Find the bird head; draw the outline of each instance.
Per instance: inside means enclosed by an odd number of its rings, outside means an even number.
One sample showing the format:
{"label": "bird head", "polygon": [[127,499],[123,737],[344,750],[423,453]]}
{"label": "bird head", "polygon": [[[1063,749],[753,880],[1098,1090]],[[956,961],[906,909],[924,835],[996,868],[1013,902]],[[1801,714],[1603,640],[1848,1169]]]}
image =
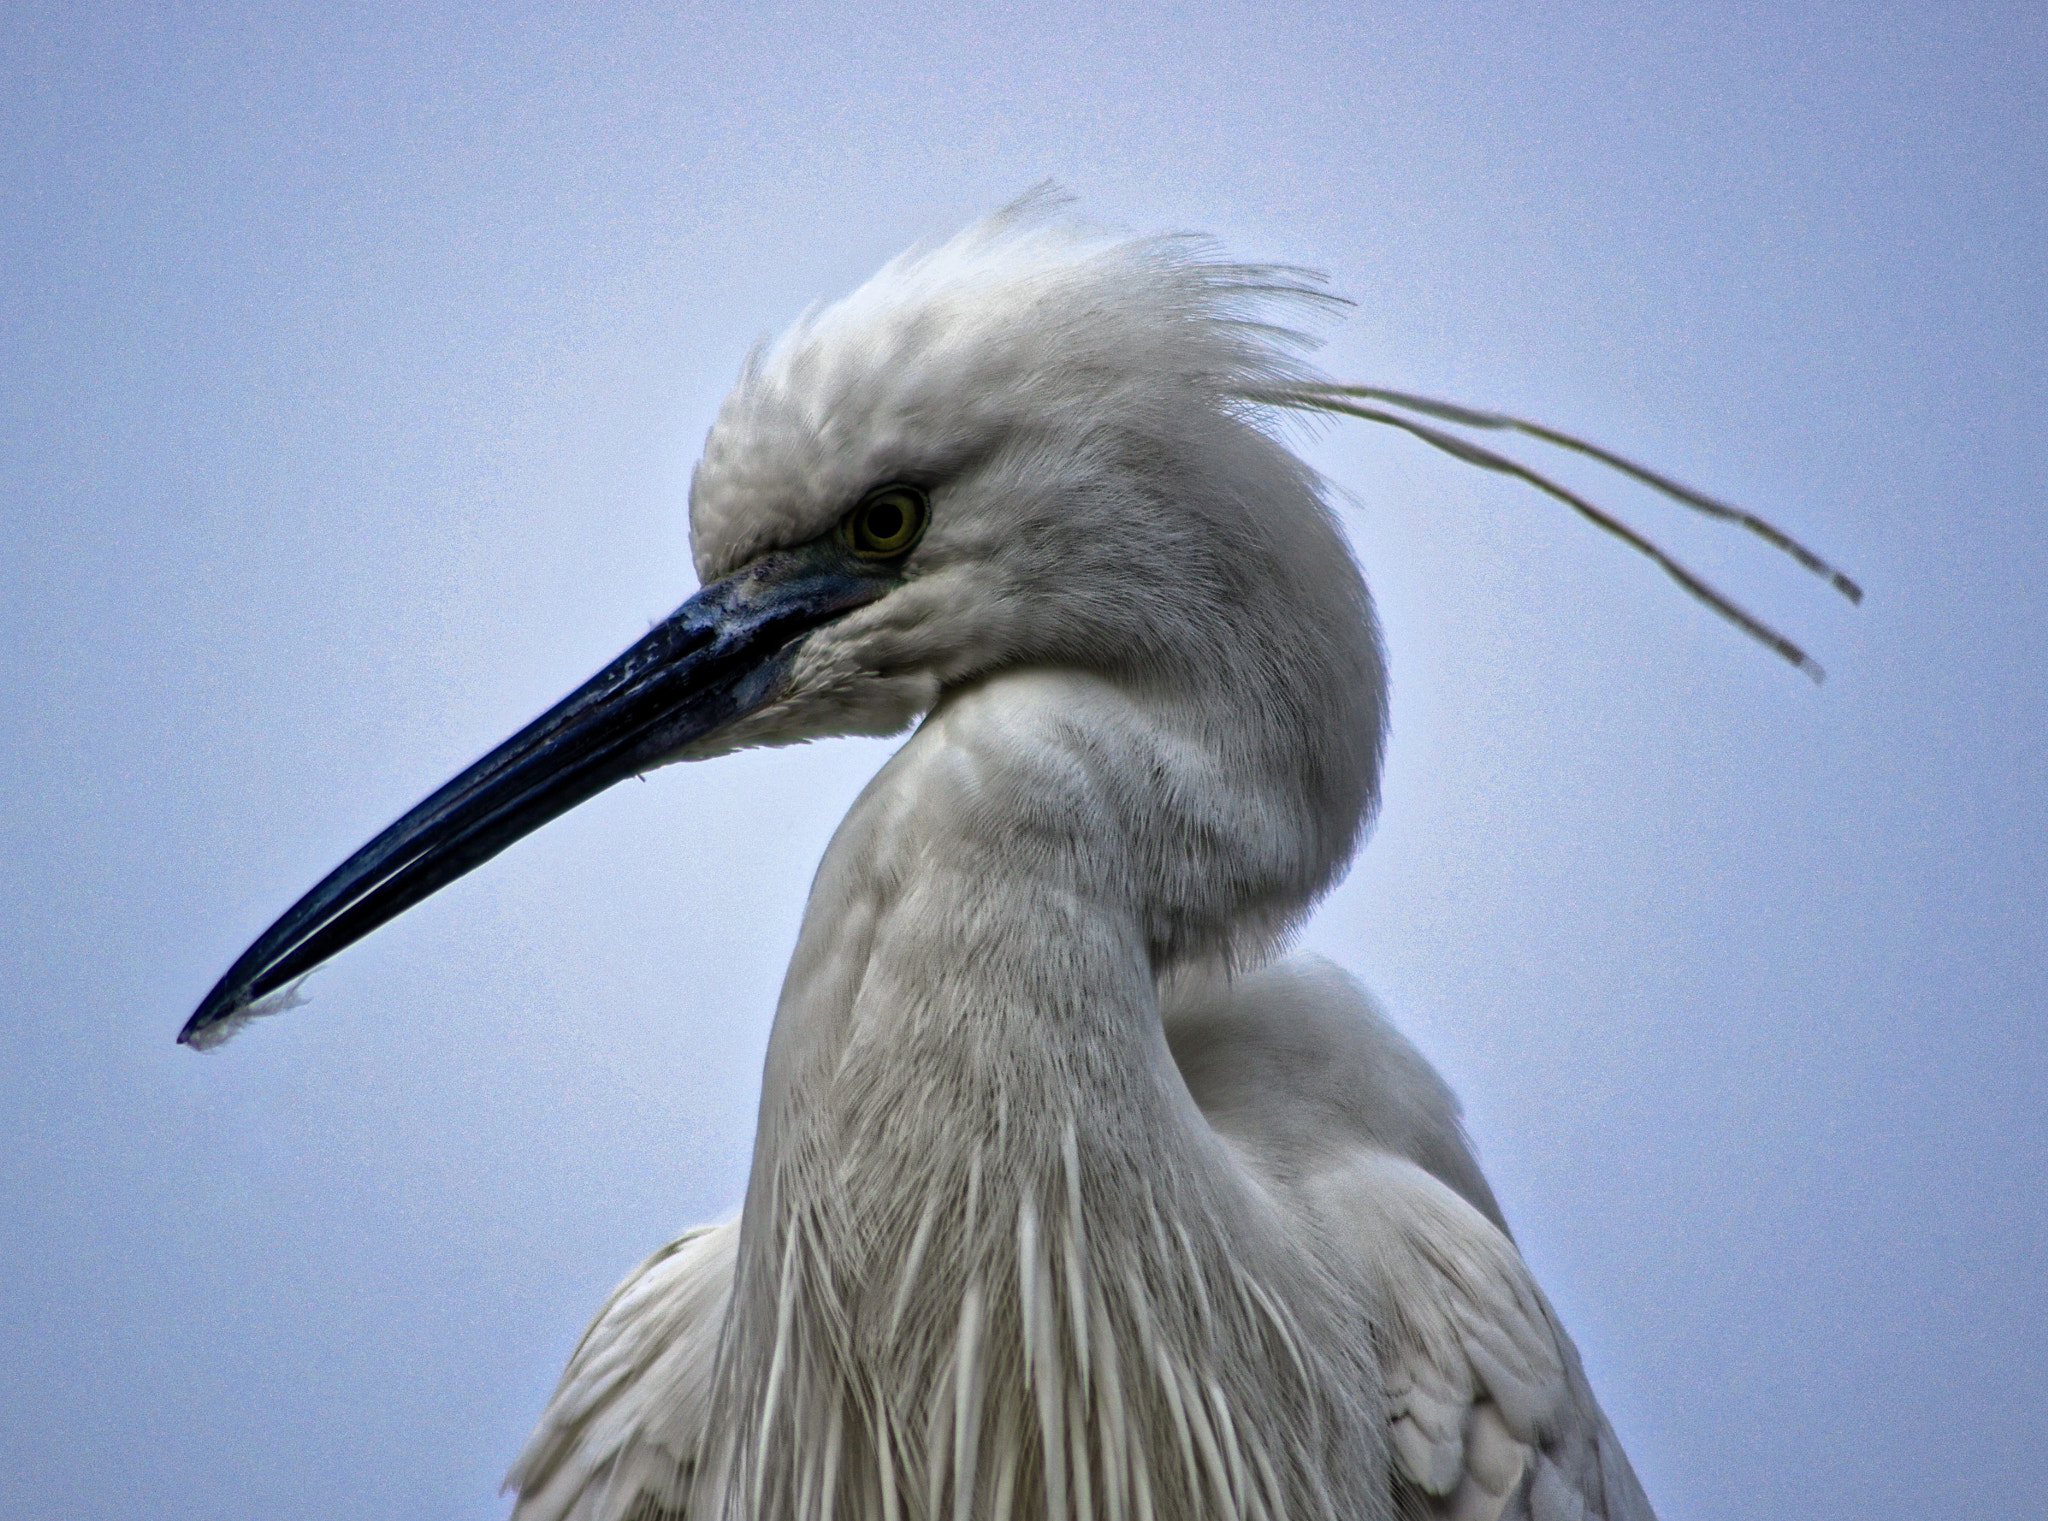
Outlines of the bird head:
{"label": "bird head", "polygon": [[[699,577],[710,586],[772,556],[865,557],[889,589],[789,646],[771,699],[691,752],[849,732],[894,733],[954,686],[991,670],[1051,664],[1173,684],[1246,658],[1242,626],[1257,620],[1278,588],[1333,562],[1350,567],[1301,466],[1267,434],[1247,397],[1297,378],[1297,336],[1274,319],[1328,301],[1305,271],[1219,262],[1195,239],[1107,237],[1070,222],[1035,219],[1028,204],[976,225],[943,245],[898,257],[850,297],[810,314],[750,359],[712,428],[692,482],[692,541]],[[1341,577],[1331,614],[1358,623],[1361,597],[1354,577]]]}
{"label": "bird head", "polygon": [[936,247],[900,256],[849,297],[812,312],[750,358],[712,427],[690,489],[692,548],[702,589],[597,676],[412,810],[312,890],[237,961],[186,1025],[180,1040],[207,1047],[277,1003],[310,968],[600,789],[673,761],[836,734],[896,733],[958,688],[998,671],[1047,666],[1085,670],[1179,705],[1192,729],[1237,747],[1247,775],[1294,767],[1280,782],[1328,817],[1316,872],[1325,878],[1347,855],[1375,795],[1382,708],[1380,656],[1362,583],[1306,469],[1267,430],[1257,396],[1299,378],[1299,341],[1277,317],[1328,300],[1305,272],[1222,262],[1197,240],[1113,237],[1047,215],[1043,200],[1027,200]]}

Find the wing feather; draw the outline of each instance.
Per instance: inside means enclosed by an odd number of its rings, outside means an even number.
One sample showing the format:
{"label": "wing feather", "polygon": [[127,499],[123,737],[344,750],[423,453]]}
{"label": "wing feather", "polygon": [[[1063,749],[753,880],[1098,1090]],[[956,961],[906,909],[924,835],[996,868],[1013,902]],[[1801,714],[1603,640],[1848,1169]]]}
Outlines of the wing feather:
{"label": "wing feather", "polygon": [[1408,1159],[1361,1148],[1306,1182],[1304,1194],[1337,1247],[1375,1281],[1382,1300],[1381,1346],[1392,1444],[1409,1514],[1465,1521],[1652,1521],[1652,1512],[1582,1373],[1577,1355],[1512,1242],[1463,1197]]}
{"label": "wing feather", "polygon": [[1212,1125],[1278,1200],[1292,1202],[1341,1263],[1371,1279],[1381,1303],[1380,1346],[1390,1439],[1402,1512],[1415,1521],[1654,1521],[1653,1512],[1588,1383],[1575,1349],[1520,1256],[1469,1146],[1451,1090],[1351,979],[1320,958],[1296,957],[1236,979],[1190,980],[1167,1002],[1167,1036],[1192,1094]]}
{"label": "wing feather", "polygon": [[739,1228],[736,1220],[690,1230],[645,1261],[611,1294],[580,1342],[533,1435],[505,1481],[520,1494],[511,1521],[657,1521],[681,1516],[705,1429],[717,1341],[733,1278]]}

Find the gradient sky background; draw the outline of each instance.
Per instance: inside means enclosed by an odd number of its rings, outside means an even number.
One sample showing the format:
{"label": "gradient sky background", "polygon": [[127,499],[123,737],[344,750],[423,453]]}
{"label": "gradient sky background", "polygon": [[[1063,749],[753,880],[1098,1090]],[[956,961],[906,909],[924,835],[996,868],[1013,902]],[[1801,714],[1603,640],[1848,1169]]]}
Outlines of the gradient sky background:
{"label": "gradient sky background", "polygon": [[0,984],[10,1057],[0,1075],[0,1515],[499,1517],[497,1483],[601,1296],[647,1251],[740,1197],[765,1031],[810,872],[840,812],[889,747],[850,741],[668,770],[588,804],[351,951],[310,983],[311,1005],[203,1059],[171,1044],[181,1019],[244,944],[347,851],[609,658],[692,589],[682,507],[696,445],[750,341],[1049,175],[1106,222],[1217,233],[1235,254],[1319,265],[1360,304],[1323,353],[1332,372],[1516,411],[1583,432],[1781,520],[1863,578],[1860,612],[1754,543],[1563,465],[1811,647],[1832,674],[1819,690],[1686,600],[1651,568],[1541,499],[1362,426],[1329,430],[1308,453],[1338,483],[1387,628],[1396,683],[1389,791],[1377,836],[1305,938],[1367,979],[1463,1093],[1484,1161],[1663,1517],[2011,1517],[2048,1494],[2044,804],[2048,287],[2048,13],[2038,7],[1257,4],[1062,6],[7,7],[0,25],[0,564],[8,631],[0,680]]}

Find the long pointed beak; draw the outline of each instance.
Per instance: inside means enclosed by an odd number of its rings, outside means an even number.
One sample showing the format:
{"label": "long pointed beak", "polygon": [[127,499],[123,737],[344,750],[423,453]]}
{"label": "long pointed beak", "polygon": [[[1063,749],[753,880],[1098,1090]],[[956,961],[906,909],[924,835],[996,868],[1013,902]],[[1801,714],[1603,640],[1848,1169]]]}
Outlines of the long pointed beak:
{"label": "long pointed beak", "polygon": [[274,996],[348,946],[546,823],[621,780],[659,765],[775,696],[795,641],[805,633],[884,594],[898,582],[894,574],[853,560],[828,539],[765,555],[740,573],[704,588],[595,677],[405,814],[320,882],[256,940],[219,981],[180,1031],[178,1042],[204,1049],[222,1042],[252,1015],[290,1004]]}

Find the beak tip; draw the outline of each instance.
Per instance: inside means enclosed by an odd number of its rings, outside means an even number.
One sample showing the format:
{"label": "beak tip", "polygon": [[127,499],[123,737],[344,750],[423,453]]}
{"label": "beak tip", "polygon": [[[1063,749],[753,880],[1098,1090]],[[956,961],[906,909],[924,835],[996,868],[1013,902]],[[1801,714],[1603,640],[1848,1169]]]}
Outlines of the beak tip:
{"label": "beak tip", "polygon": [[304,980],[302,976],[278,991],[253,1001],[241,990],[223,999],[217,991],[206,1000],[181,1029],[176,1043],[200,1052],[211,1052],[224,1044],[254,1019],[281,1013],[301,1006],[309,1001],[298,992]]}

